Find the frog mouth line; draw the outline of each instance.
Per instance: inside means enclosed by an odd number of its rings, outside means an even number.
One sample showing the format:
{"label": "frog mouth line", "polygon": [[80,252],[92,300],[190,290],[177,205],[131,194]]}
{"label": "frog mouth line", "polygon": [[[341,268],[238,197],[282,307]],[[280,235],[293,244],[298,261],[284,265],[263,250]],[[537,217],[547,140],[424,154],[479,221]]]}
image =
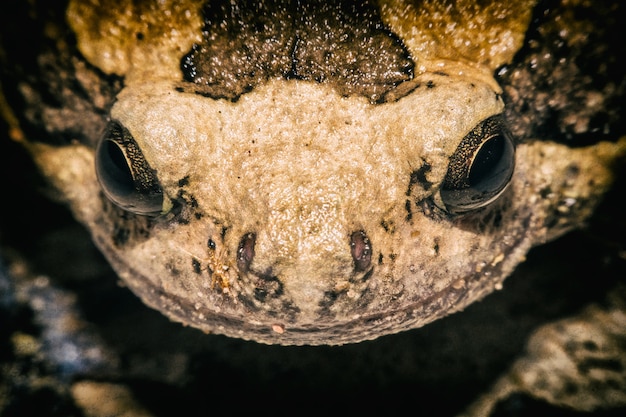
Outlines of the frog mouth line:
{"label": "frog mouth line", "polygon": [[[392,334],[420,327],[462,309],[492,292],[504,280],[480,280],[486,274],[496,277],[505,276],[503,269],[512,270],[517,262],[505,260],[475,274],[460,278],[455,282],[464,283],[457,288],[453,285],[429,297],[383,313],[367,314],[335,324],[315,326],[315,323],[294,327],[280,321],[257,324],[252,324],[232,315],[216,312],[204,307],[197,308],[179,296],[175,296],[155,287],[150,280],[133,268],[125,266],[124,262],[112,251],[105,251],[112,265],[124,265],[124,272],[132,276],[133,280],[124,280],[130,289],[147,305],[163,313],[172,320],[184,324],[189,324],[208,334],[219,334],[266,344],[295,345],[340,345],[376,339],[380,336]],[[508,247],[509,251],[527,251],[532,245],[528,238],[522,234]],[[108,245],[98,235],[93,238],[102,249]],[[532,215],[526,218],[525,223],[529,225]],[[193,312],[187,315],[186,311]]]}

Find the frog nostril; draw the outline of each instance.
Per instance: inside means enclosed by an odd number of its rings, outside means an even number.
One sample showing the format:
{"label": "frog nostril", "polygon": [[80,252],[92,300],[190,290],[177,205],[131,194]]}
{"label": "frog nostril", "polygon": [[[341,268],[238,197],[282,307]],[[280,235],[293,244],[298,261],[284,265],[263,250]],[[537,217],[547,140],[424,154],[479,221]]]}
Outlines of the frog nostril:
{"label": "frog nostril", "polygon": [[355,270],[359,271],[363,271],[367,269],[371,263],[372,249],[370,241],[365,232],[361,231],[353,232],[350,239],[351,254],[353,258]]}
{"label": "frog nostril", "polygon": [[237,265],[240,271],[244,272],[248,271],[254,257],[255,253],[255,247],[256,235],[253,233],[246,233],[242,238],[239,244],[237,252]]}

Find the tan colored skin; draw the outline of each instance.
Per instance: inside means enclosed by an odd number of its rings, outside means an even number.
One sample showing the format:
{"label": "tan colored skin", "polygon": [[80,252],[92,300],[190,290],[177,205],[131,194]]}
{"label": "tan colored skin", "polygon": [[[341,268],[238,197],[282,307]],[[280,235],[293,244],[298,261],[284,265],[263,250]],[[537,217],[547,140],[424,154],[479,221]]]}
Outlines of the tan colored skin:
{"label": "tan colored skin", "polygon": [[[515,172],[507,190],[485,209],[453,217],[442,206],[439,192],[451,156],[465,135],[483,120],[504,110],[499,87],[490,74],[520,48],[533,2],[510,9],[500,6],[495,20],[493,8],[479,9],[460,1],[454,10],[430,3],[422,9],[390,2],[381,8],[384,22],[404,41],[416,64],[414,88],[396,100],[374,105],[363,96],[344,97],[327,84],[273,78],[233,102],[175,90],[180,83],[180,58],[199,38],[202,21],[199,6],[181,2],[153,10],[112,11],[86,2],[71,2],[68,16],[84,56],[103,71],[125,76],[124,87],[110,113],[131,132],[158,178],[166,196],[163,215],[153,218],[126,214],[103,197],[94,168],[94,150],[81,144],[69,147],[30,146],[37,163],[69,202],[77,218],[85,224],[126,285],[150,305],[173,319],[208,332],[275,344],[340,344],[361,341],[421,326],[458,310],[496,290],[531,248],[581,224],[611,182],[610,162],[624,151],[624,145],[603,144],[576,150],[548,142],[526,142],[517,147]],[[349,237],[356,231],[364,231],[372,244],[372,262],[365,272],[355,270]],[[246,272],[237,266],[238,244],[247,233],[256,233],[254,257]],[[185,201],[181,214],[167,213],[173,201]],[[126,241],[115,240],[121,228],[128,232]],[[135,32],[143,32],[144,42],[133,42]]]}

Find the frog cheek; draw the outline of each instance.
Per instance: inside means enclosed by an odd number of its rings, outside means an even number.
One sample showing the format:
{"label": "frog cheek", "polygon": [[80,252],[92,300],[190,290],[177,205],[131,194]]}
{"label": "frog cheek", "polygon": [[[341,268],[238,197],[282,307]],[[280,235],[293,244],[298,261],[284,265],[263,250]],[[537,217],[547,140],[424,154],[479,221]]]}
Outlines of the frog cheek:
{"label": "frog cheek", "polygon": [[97,177],[103,192],[108,199],[121,208],[136,214],[145,215],[157,215],[163,212],[164,204],[167,201],[155,172],[146,161],[140,148],[128,130],[116,122],[112,122],[98,144],[95,160]]}
{"label": "frog cheek", "polygon": [[511,180],[515,166],[515,148],[513,140],[505,126],[501,116],[496,115],[482,121],[471,132],[466,135],[450,159],[447,173],[440,191],[441,201],[449,213],[456,214],[469,212],[486,206],[493,202],[504,192]]}

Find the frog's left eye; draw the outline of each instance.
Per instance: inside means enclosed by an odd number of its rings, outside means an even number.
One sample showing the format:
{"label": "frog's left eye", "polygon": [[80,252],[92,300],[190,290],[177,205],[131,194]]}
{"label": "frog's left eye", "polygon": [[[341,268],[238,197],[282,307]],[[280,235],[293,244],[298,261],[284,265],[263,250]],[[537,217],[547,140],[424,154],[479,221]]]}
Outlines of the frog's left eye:
{"label": "frog's left eye", "polygon": [[515,163],[515,150],[514,143],[500,115],[496,115],[482,121],[468,134],[464,138],[450,159],[447,173],[440,191],[441,199],[449,213],[460,213],[484,207],[501,195],[509,183],[513,174]]}
{"label": "frog's left eye", "polygon": [[136,214],[147,215],[155,215],[161,213],[164,201],[163,192],[156,175],[156,171],[152,169],[145,159],[139,146],[128,130],[115,121],[108,126],[107,131],[99,143],[96,152],[96,172],[103,191],[107,198],[120,207]]}

